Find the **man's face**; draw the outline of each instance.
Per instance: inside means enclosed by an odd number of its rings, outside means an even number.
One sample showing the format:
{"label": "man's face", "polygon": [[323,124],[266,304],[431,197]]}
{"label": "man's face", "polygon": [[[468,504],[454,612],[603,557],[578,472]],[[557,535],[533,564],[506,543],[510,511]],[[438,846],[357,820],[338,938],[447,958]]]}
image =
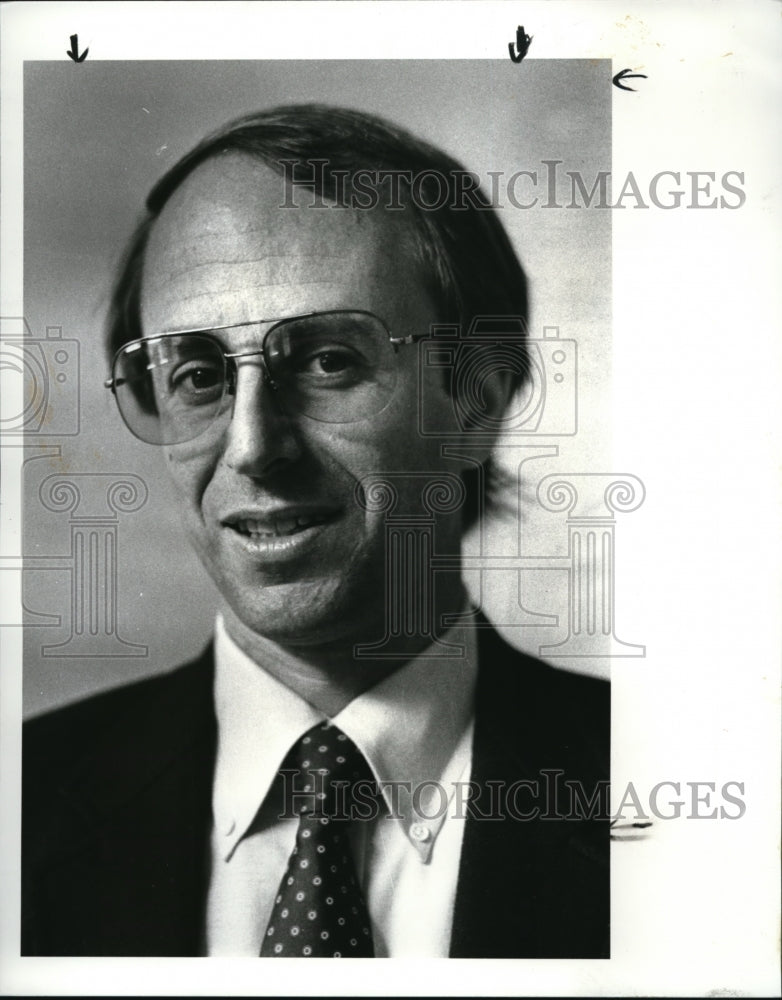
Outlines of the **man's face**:
{"label": "man's face", "polygon": [[[281,411],[256,362],[239,364],[231,424],[186,443],[166,447],[166,460],[182,502],[182,517],[195,548],[233,613],[250,630],[287,645],[307,645],[338,640],[372,641],[383,637],[385,594],[385,512],[367,510],[356,501],[356,485],[365,475],[401,472],[436,474],[459,471],[456,463],[440,457],[440,441],[418,435],[418,348],[404,345],[395,357],[400,369],[394,396],[379,415],[351,423],[326,423]],[[367,310],[381,318],[395,335],[426,333],[438,316],[422,284],[403,217],[344,209],[279,208],[284,199],[281,177],[251,157],[232,153],[203,163],[176,190],[153,227],[143,266],[142,320],[145,337],[164,331],[211,328],[337,309]],[[425,372],[428,413],[437,413],[444,429],[455,427],[452,407],[438,370]],[[404,477],[395,514],[421,514],[421,475]],[[458,512],[439,518],[437,550],[457,552],[462,521]],[[241,328],[220,334],[229,351],[248,351],[256,345]]]}

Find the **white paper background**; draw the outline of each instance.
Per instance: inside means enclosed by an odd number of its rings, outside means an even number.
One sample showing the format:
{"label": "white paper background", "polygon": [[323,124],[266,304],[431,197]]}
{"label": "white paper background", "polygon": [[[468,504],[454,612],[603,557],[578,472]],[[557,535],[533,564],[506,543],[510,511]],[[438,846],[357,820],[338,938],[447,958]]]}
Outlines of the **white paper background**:
{"label": "white paper background", "polygon": [[[494,994],[517,995],[768,995],[778,992],[779,640],[779,493],[780,255],[779,110],[780,5],[771,3],[466,3],[289,4],[17,4],[2,8],[2,170],[3,208],[1,316],[22,315],[20,255],[21,203],[12,186],[21,169],[21,68],[23,59],[61,59],[74,31],[91,58],[503,58],[520,22],[535,36],[529,58],[605,58],[649,77],[613,94],[614,178],[632,171],[641,182],[661,170],[744,171],[747,202],[740,210],[613,211],[613,469],[637,472],[648,488],[642,517],[624,521],[617,570],[636,582],[622,597],[623,628],[647,642],[647,657],[614,663],[614,786],[632,781],[642,796],[658,781],[743,781],[747,813],[739,820],[660,822],[649,840],[613,845],[613,936],[611,961],[312,963],[295,968],[216,960],[59,960],[18,958],[18,747],[21,704],[21,630],[2,633],[2,946],[0,984],[4,993]],[[11,449],[3,449],[3,532],[6,540],[18,533],[19,478]],[[19,599],[4,585],[3,601]]]}

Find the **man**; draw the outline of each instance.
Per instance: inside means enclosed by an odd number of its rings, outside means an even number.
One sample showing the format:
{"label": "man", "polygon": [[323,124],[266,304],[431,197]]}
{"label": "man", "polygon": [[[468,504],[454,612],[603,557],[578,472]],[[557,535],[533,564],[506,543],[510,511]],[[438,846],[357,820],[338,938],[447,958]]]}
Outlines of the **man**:
{"label": "man", "polygon": [[[525,277],[496,215],[451,158],[375,117],[332,107],[277,108],[233,123],[195,148],[153,190],[116,287],[110,324],[111,390],[131,432],[164,450],[189,536],[223,599],[213,644],[197,662],[32,722],[24,747],[23,952],[44,955],[253,955],[265,957],[606,957],[608,953],[608,824],[598,803],[608,772],[608,694],[604,683],[556,671],[508,647],[467,600],[459,570],[460,540],[468,522],[481,514],[493,441],[512,395],[525,379]],[[431,340],[438,363],[418,348]]]}

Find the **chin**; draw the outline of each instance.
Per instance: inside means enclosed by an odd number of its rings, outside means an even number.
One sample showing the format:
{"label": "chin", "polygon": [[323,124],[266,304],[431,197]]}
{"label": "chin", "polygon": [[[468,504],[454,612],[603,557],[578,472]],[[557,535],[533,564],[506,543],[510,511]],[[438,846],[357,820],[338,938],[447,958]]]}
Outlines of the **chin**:
{"label": "chin", "polygon": [[334,582],[327,586],[322,583],[283,585],[264,588],[264,592],[251,601],[239,594],[229,602],[233,613],[245,628],[277,644],[288,647],[306,647],[343,642],[357,643],[376,640],[382,637],[383,631],[382,605],[379,615],[370,613],[366,606],[366,591],[361,598],[355,593],[347,594]]}

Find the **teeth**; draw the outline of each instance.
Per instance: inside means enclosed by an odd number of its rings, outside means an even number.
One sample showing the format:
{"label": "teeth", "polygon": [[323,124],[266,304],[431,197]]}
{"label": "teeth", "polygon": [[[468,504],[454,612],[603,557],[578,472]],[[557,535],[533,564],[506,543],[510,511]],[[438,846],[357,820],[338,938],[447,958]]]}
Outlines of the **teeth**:
{"label": "teeth", "polygon": [[271,522],[246,519],[234,522],[234,526],[242,533],[261,538],[278,537],[294,533],[298,529],[304,529],[324,522],[325,517],[313,514],[308,516],[274,518]]}

